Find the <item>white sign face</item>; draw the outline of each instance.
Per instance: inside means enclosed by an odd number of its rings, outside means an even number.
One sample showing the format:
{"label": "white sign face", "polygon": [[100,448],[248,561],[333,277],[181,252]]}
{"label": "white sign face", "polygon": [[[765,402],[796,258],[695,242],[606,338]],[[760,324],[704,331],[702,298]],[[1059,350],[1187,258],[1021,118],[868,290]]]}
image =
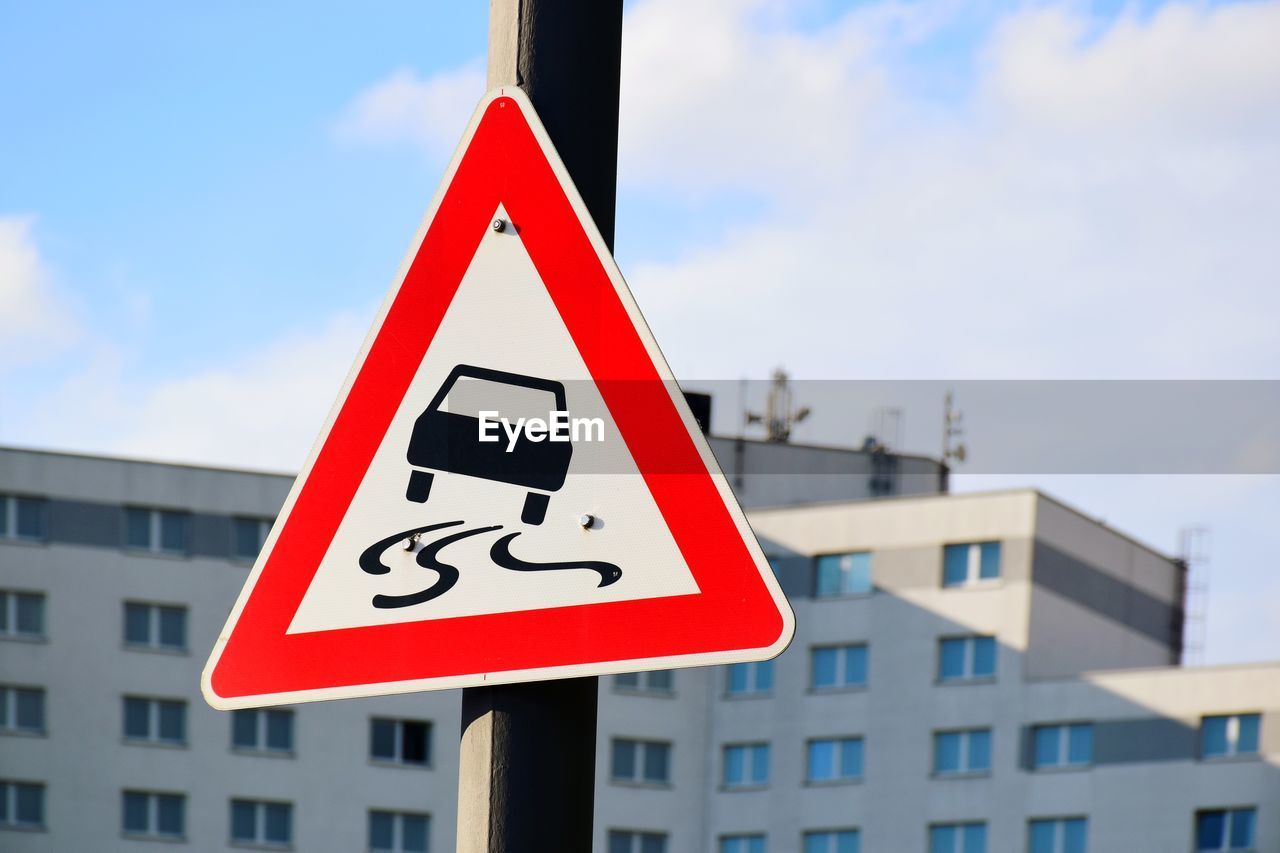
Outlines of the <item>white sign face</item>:
{"label": "white sign face", "polygon": [[792,613],[642,317],[528,101],[518,90],[496,90],[482,100],[400,274],[213,650],[201,684],[209,703],[224,708],[764,659],[782,652],[794,632]]}
{"label": "white sign face", "polygon": [[[577,349],[514,228],[485,234],[433,341],[290,626],[289,633],[698,593],[698,588]],[[522,511],[529,489],[456,471],[414,468],[406,458],[416,424],[458,366],[482,361],[486,369],[556,381],[564,387],[569,418],[595,420],[602,426],[567,443],[572,449],[562,487],[550,494],[545,520],[536,525],[521,523]],[[520,417],[548,419],[557,408],[553,394],[513,386],[473,378],[471,397],[489,400],[479,411],[497,411],[513,425]],[[457,567],[462,577],[446,594],[419,604],[395,608],[365,607],[377,595],[412,597],[435,579],[416,562],[417,554],[440,539],[454,539],[437,553],[439,560]],[[620,577],[601,588],[602,575],[589,569],[515,572],[495,564],[489,555],[494,542],[513,532],[520,533],[509,545],[510,553],[533,564],[598,560],[620,567]],[[421,536],[412,553],[404,549],[404,535],[379,555],[389,572],[381,575],[350,571],[371,544],[424,525],[458,523]],[[509,429],[496,426],[488,431],[500,439],[481,447],[479,423],[462,427],[464,439],[477,443],[476,451],[509,457],[514,466],[521,451],[546,449],[551,441],[529,442],[522,432],[513,448]],[[413,470],[430,471],[433,482],[423,504],[405,499]],[[476,329],[503,329],[478,353]],[[456,460],[465,464],[470,454],[455,446]],[[510,221],[501,205],[491,219]],[[583,514],[595,518],[589,530],[580,524]],[[470,418],[454,404],[448,414]],[[503,402],[516,398],[519,403],[509,409]]]}

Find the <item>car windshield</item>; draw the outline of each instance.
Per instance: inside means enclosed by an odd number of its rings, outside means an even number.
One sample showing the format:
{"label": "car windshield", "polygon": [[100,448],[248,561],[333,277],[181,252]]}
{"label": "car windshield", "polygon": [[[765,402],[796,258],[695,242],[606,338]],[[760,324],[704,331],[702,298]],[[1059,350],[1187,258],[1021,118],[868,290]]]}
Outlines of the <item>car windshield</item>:
{"label": "car windshield", "polygon": [[548,391],[520,386],[497,381],[465,376],[460,376],[449,390],[439,407],[441,411],[478,418],[481,411],[498,412],[497,418],[504,418],[512,422],[522,418],[540,418],[546,420],[556,407],[555,395]]}

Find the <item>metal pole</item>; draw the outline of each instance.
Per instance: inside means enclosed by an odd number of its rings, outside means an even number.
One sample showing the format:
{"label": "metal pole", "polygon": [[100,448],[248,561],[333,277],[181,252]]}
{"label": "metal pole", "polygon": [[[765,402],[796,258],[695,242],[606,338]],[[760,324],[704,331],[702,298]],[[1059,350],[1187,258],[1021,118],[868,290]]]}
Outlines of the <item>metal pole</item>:
{"label": "metal pole", "polygon": [[[463,690],[457,843],[457,853],[588,853],[592,850],[598,679],[587,678],[470,688]],[[490,0],[488,87],[519,84],[529,96],[604,239],[612,250],[614,236],[622,0]]]}

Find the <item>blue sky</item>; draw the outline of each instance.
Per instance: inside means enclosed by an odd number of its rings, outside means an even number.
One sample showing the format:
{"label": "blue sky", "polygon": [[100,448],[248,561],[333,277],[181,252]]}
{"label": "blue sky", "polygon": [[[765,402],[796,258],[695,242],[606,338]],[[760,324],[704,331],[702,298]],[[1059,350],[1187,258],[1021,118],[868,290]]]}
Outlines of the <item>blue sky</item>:
{"label": "blue sky", "polygon": [[[626,7],[617,256],[678,377],[694,380],[764,377],[779,362],[806,379],[1276,378],[1280,202],[1280,3],[785,2],[778,0],[637,0]],[[295,3],[195,7],[162,3],[76,4],[6,4],[1,15],[0,99],[0,442],[291,470],[301,462],[483,86],[487,3],[383,3],[368,9]],[[1024,476],[1170,550],[1180,523],[1214,524],[1217,580],[1210,634],[1211,659],[1280,657],[1280,582],[1271,581],[1277,478],[1076,480]],[[908,449],[932,451],[936,410],[911,410]],[[812,426],[803,440],[849,442],[837,428]],[[1011,483],[973,475],[961,488]]]}

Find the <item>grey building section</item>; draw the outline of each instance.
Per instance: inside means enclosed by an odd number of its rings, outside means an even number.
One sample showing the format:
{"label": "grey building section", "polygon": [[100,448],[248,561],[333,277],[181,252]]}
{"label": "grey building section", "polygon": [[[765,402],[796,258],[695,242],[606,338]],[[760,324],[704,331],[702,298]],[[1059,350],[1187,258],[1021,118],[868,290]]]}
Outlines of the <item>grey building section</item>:
{"label": "grey building section", "polygon": [[[1033,490],[973,495],[903,494],[872,501],[869,465],[858,482],[856,452],[836,479],[787,480],[767,466],[796,453],[809,473],[831,466],[824,449],[806,463],[803,448],[757,445],[743,456],[766,467],[742,472],[763,505],[748,514],[797,613],[797,639],[770,667],[692,669],[601,681],[597,774],[597,850],[612,852],[660,836],[666,853],[731,850],[734,838],[763,835],[768,853],[803,851],[813,832],[857,832],[862,851],[928,852],[935,826],[983,823],[988,853],[1026,851],[1031,820],[1085,817],[1089,852],[1193,850],[1197,814],[1216,809],[1253,809],[1255,850],[1280,850],[1280,665],[1182,669],[1169,627],[1181,608],[1181,567],[1173,560]],[[199,670],[249,570],[231,551],[234,518],[273,518],[291,485],[291,477],[0,448],[0,496],[21,495],[45,500],[45,535],[36,541],[0,538],[0,593],[42,593],[45,619],[37,637],[0,631],[0,687],[44,690],[41,730],[0,729],[0,785],[40,787],[43,807],[39,827],[0,820],[0,851],[154,851],[157,836],[127,829],[125,792],[183,796],[182,845],[199,850],[241,849],[233,834],[233,801],[289,805],[291,849],[309,851],[370,850],[374,826],[393,826],[393,841],[404,842],[406,821],[425,828],[432,852],[453,849],[459,695],[443,692],[296,706],[288,750],[247,749],[233,741],[233,716],[205,706],[198,692]],[[189,513],[187,552],[157,555],[123,548],[124,511],[131,506]],[[170,744],[127,737],[125,697],[130,696],[185,702],[185,736]],[[130,641],[127,604],[186,608],[184,642],[173,648]],[[1093,745],[1086,763],[1060,767],[1037,764],[1034,732],[1069,725],[1088,725]],[[1205,755],[1204,719],[1257,717],[1258,743],[1239,755]],[[972,731],[989,732],[989,762],[957,774],[939,766],[938,735]],[[946,549],[999,543],[999,575],[946,586]],[[944,671],[942,643],[990,638],[993,670],[956,679]],[[374,729],[390,719],[426,732],[426,754],[405,759],[406,728],[386,742],[399,759],[381,755]],[[815,768],[813,750],[861,747],[858,773],[836,779]],[[845,573],[854,564],[869,567],[871,584],[835,588],[818,582],[819,563]],[[762,778],[733,778],[743,748],[764,749]]]}

